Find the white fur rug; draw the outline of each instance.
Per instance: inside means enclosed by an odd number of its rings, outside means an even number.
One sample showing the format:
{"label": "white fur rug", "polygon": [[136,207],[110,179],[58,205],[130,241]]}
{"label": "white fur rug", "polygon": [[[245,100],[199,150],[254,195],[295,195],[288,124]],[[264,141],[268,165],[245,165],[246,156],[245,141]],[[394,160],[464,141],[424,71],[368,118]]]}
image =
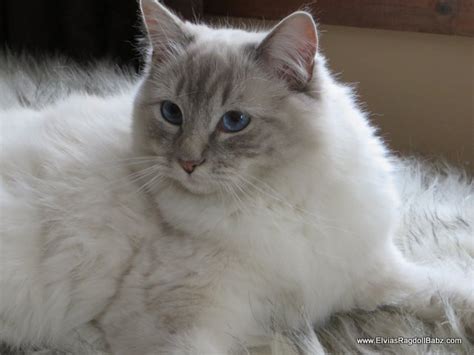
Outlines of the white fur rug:
{"label": "white fur rug", "polygon": [[[461,171],[443,164],[426,163],[418,159],[397,159],[397,177],[403,201],[402,220],[397,236],[398,245],[408,258],[419,263],[427,263],[452,272],[463,272],[474,276],[474,186],[472,178]],[[402,309],[387,307],[371,312],[354,311],[347,314],[336,314],[324,324],[315,326],[318,340],[313,335],[291,334],[275,338],[272,349],[253,349],[252,353],[266,354],[313,353],[334,353],[443,354],[447,353],[474,354],[474,330],[460,321],[460,312],[474,312],[474,310],[454,310],[445,299],[445,316],[433,322],[425,321]],[[20,58],[0,54],[0,109],[9,107],[24,106],[39,108],[64,97],[75,91],[84,91],[102,96],[114,94],[131,89],[135,80],[132,74],[104,63],[86,68],[80,68],[64,59],[40,63],[27,58]],[[53,355],[60,352],[48,349],[30,349],[15,354]],[[91,347],[88,339],[84,339],[84,353],[97,354]],[[15,353],[0,345],[0,355]],[[431,338],[431,343],[420,344],[427,337]],[[381,343],[363,344],[361,339],[371,342],[377,341]],[[299,349],[289,343],[299,343]],[[456,344],[448,344],[453,339]],[[434,344],[435,340],[444,344]]]}

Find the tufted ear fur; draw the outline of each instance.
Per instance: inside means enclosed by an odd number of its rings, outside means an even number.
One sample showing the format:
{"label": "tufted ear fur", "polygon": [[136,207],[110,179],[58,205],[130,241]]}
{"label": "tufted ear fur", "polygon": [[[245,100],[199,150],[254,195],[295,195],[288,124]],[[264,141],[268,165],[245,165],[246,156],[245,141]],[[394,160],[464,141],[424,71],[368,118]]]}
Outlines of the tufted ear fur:
{"label": "tufted ear fur", "polygon": [[285,80],[292,89],[302,89],[312,78],[315,57],[318,43],[316,26],[310,14],[301,10],[290,15],[277,24],[261,43],[258,48],[258,54],[265,64],[269,66],[278,76]]}
{"label": "tufted ear fur", "polygon": [[153,57],[158,59],[160,61],[165,57],[174,53],[181,47],[182,47],[188,43],[190,38],[186,33],[184,29],[184,23],[174,14],[163,5],[156,0],[141,0],[140,2],[143,21],[146,27],[153,51]]}

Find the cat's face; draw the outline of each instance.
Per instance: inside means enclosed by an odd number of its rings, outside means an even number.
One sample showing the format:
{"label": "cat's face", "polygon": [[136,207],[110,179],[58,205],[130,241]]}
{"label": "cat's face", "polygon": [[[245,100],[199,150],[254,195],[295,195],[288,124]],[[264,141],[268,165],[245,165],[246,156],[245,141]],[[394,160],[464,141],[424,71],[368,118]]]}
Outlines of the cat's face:
{"label": "cat's face", "polygon": [[[288,45],[291,52],[295,49],[288,43],[288,36],[296,36],[292,27],[283,28],[288,34],[277,28],[269,35],[233,30],[217,30],[181,22],[160,5],[151,0],[143,0],[142,6],[154,51],[147,79],[143,83],[136,101],[134,123],[136,145],[147,155],[155,156],[160,175],[195,194],[206,194],[220,192],[235,194],[249,185],[256,185],[261,176],[268,172],[273,171],[303,150],[309,124],[302,118],[309,102],[313,100],[309,92],[316,42],[310,48],[302,47],[294,58],[273,58],[289,54],[277,46]],[[314,24],[306,14],[299,14],[295,24],[308,32],[310,37]],[[291,60],[298,61],[298,67],[291,67]]]}

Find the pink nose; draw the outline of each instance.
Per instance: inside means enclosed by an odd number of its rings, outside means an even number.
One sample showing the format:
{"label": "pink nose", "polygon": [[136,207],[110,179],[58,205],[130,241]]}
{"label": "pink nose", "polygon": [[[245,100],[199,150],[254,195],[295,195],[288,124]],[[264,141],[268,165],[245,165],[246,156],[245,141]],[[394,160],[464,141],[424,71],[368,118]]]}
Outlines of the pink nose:
{"label": "pink nose", "polygon": [[197,160],[184,160],[178,159],[178,161],[182,168],[189,174],[191,174],[195,169],[195,168],[203,163],[205,159]]}

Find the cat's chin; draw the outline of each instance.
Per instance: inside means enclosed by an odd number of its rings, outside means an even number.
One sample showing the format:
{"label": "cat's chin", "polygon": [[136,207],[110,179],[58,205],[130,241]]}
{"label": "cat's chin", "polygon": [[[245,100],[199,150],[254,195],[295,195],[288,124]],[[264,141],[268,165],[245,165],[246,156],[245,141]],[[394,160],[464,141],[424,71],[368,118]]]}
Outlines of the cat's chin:
{"label": "cat's chin", "polygon": [[174,185],[181,190],[194,195],[207,195],[216,193],[219,189],[215,186],[214,186],[208,182],[204,182],[200,181],[194,177],[186,176],[187,177],[173,178]]}

